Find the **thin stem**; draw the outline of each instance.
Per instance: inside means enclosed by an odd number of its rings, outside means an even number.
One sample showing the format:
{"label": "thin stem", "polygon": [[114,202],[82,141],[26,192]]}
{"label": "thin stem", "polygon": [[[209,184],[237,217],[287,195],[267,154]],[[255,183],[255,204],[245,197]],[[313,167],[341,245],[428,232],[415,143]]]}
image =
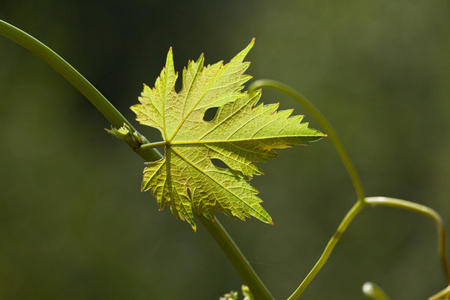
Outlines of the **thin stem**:
{"label": "thin stem", "polygon": [[[159,146],[158,142],[144,146],[149,143],[147,139],[138,133],[131,124],[94,86],[66,61],[48,47],[30,35],[6,22],[0,19],[0,34],[22,46],[30,51],[42,59],[65,78],[77,89],[98,109],[115,128],[119,128],[126,125],[141,138],[144,145],[137,145],[135,141],[131,138],[126,140],[130,147],[137,153],[147,161],[160,159],[162,156],[154,147]],[[246,283],[250,288],[256,299],[268,300],[273,298],[263,284],[251,267],[240,250],[218,221],[213,222],[201,216],[199,218],[214,238],[225,252]]]}
{"label": "thin stem", "polygon": [[338,242],[342,235],[350,224],[358,214],[366,205],[363,201],[357,201],[354,205],[349,211],[341,222],[341,223],[332,237],[329,241],[326,247],[321,256],[309,273],[302,282],[299,286],[294,292],[287,300],[293,300],[298,298],[321,269],[328,259],[334,248]]}
{"label": "thin stem", "polygon": [[[39,57],[65,78],[91,102],[110,123],[113,127],[120,128],[125,124],[129,126],[133,132],[137,132],[131,124],[91,83],[66,61],[51,49],[41,42],[27,33],[0,19],[0,34],[22,46]],[[156,149],[142,153],[147,160],[156,160],[160,155]],[[148,141],[142,136],[144,143]]]}
{"label": "thin stem", "polygon": [[363,201],[365,197],[364,190],[356,170],[345,149],[337,134],[331,125],[319,110],[309,101],[299,93],[290,87],[277,81],[269,80],[257,80],[251,84],[249,88],[249,94],[258,89],[265,87],[273,88],[282,91],[293,98],[307,109],[318,121],[324,129],[332,141],[351,178],[359,201]]}
{"label": "thin stem", "polygon": [[208,230],[225,253],[244,281],[249,288],[256,300],[269,300],[274,299],[267,288],[262,282],[245,257],[237,246],[216,218],[212,221],[200,214],[198,217],[207,230]]}
{"label": "thin stem", "polygon": [[436,223],[438,231],[438,249],[439,255],[444,271],[447,281],[450,285],[450,270],[446,253],[446,236],[444,224],[442,219],[438,213],[432,209],[426,206],[416,203],[411,202],[404,200],[392,198],[384,197],[369,197],[364,200],[368,205],[379,206],[383,206],[394,207],[412,211],[422,214],[429,217]]}

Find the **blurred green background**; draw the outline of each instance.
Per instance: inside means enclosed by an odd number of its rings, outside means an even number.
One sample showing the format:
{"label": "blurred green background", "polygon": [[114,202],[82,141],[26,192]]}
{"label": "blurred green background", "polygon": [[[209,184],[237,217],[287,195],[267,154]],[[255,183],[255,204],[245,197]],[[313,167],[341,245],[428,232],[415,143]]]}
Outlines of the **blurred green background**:
{"label": "blurred green background", "polygon": [[[230,59],[256,37],[256,44],[247,58],[253,63],[248,71],[255,79],[269,78],[285,82],[302,92],[330,119],[354,161],[369,196],[392,196],[426,204],[437,210],[450,224],[450,2],[445,0],[420,1],[416,0],[276,1],[111,1],[1,0],[0,17],[35,36],[52,48],[80,71],[131,121],[135,115],[127,108],[136,103],[144,82],[152,86],[165,62],[166,51],[173,45],[176,68],[180,71],[187,61],[205,53],[206,63]],[[140,193],[143,161],[122,143],[104,132],[110,125],[75,89],[38,58],[7,39],[0,36],[0,299],[216,299],[227,291],[239,289],[242,281],[219,248],[201,225],[195,234],[185,222],[175,220],[168,209],[158,213],[156,202],[149,193]],[[270,226],[253,219],[243,222],[219,217],[277,299],[284,299],[291,294],[316,261],[340,221],[356,199],[350,180],[329,140],[323,140],[309,147],[280,151],[280,159],[261,165],[266,174],[253,180],[276,226]],[[423,216],[394,209],[376,208],[365,210],[352,224],[326,265],[303,295],[302,299],[362,299],[361,286],[366,281],[376,282],[394,299],[425,299],[446,286],[437,255],[435,225]],[[276,91],[264,90],[264,103],[280,102],[283,109],[294,107],[297,114],[305,114],[312,127],[320,128],[301,106]],[[137,127],[152,140],[160,139],[153,130]]]}

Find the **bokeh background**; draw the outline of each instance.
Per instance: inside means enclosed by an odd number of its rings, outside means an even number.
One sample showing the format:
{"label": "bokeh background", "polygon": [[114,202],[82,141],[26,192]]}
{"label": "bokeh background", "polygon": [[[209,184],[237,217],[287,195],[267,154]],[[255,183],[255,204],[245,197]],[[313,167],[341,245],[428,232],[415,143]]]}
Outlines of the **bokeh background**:
{"label": "bokeh background", "polygon": [[[207,63],[230,59],[256,37],[256,44],[248,57],[252,63],[248,71],[255,79],[269,78],[287,83],[306,95],[332,122],[354,161],[369,196],[392,196],[426,204],[440,212],[450,224],[450,1],[387,0],[209,1],[113,1],[1,0],[0,17],[35,36],[52,48],[80,71],[131,121],[135,115],[127,108],[136,103],[144,82],[152,86],[162,67],[169,47],[173,47],[176,67],[180,72],[187,61],[205,53]],[[216,299],[227,291],[240,289],[242,281],[202,225],[195,234],[186,222],[175,220],[168,209],[160,212],[150,193],[140,193],[143,161],[124,144],[103,131],[110,125],[75,89],[38,58],[7,39],[0,37],[0,299]],[[356,199],[350,180],[329,140],[323,140],[308,147],[280,151],[280,158],[261,165],[266,174],[253,180],[276,226],[270,226],[253,219],[243,222],[218,216],[278,300],[287,298],[310,270],[346,212]],[[389,208],[365,209],[351,225],[324,268],[303,294],[302,299],[363,299],[360,286],[367,281],[377,282],[394,299],[425,299],[446,286],[437,254],[435,224],[421,215]],[[294,107],[297,114],[304,114],[311,127],[320,128],[301,106],[276,91],[264,90],[264,103],[280,102],[283,109]],[[160,139],[153,130],[137,127],[151,139]]]}

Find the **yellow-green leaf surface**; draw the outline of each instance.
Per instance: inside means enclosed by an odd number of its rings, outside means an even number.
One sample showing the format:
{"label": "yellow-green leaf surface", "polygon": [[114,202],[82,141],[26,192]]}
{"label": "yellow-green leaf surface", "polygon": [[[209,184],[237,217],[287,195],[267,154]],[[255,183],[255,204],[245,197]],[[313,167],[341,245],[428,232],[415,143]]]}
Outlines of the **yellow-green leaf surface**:
{"label": "yellow-green leaf surface", "polygon": [[[175,85],[178,75],[174,69],[172,50],[169,50],[165,67],[156,81],[154,89],[145,86],[138,105],[132,107],[140,123],[159,129],[165,142],[154,144],[165,146],[165,156],[160,160],[147,163],[144,174],[142,189],[147,190],[151,189],[158,202],[160,210],[167,204],[175,216],[188,221],[195,231],[194,214],[202,214],[212,219],[215,210],[242,219],[253,216],[267,223],[272,223],[272,219],[260,204],[262,200],[255,195],[259,192],[248,183],[252,176],[263,174],[255,162],[262,162],[277,156],[273,149],[280,149],[295,145],[306,145],[323,137],[321,132],[308,128],[308,123],[301,123],[302,116],[291,116],[292,110],[277,112],[278,104],[264,105],[259,103],[260,91],[251,95],[241,91],[245,82],[249,80],[251,76],[243,74],[250,64],[242,61],[253,46],[254,40],[227,64],[220,62],[212,65],[204,66],[203,54],[196,62],[190,61],[182,76],[182,89],[178,94],[175,90]],[[214,120],[205,121],[204,116],[207,109],[218,107]],[[212,163],[214,159],[222,161],[228,168],[219,167]]]}

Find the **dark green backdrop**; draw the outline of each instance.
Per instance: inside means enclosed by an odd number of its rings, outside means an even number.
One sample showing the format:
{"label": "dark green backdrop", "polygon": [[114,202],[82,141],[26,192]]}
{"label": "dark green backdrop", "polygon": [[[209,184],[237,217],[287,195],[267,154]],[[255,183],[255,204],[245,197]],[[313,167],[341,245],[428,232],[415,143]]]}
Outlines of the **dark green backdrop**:
{"label": "dark green backdrop", "polygon": [[[70,62],[131,120],[135,118],[128,107],[136,103],[144,82],[152,86],[164,63],[167,50],[173,45],[176,66],[179,72],[189,59],[196,59],[203,51],[207,63],[230,59],[255,37],[257,43],[248,58],[253,63],[248,71],[255,79],[268,78],[282,81],[295,87],[316,104],[335,126],[356,165],[369,196],[385,195],[419,202],[437,209],[446,221],[450,223],[450,3],[446,0],[248,1],[63,1],[1,0],[0,17],[37,37]],[[195,234],[188,224],[174,219],[168,209],[158,213],[156,202],[149,193],[139,192],[143,161],[122,143],[104,132],[109,124],[82,96],[55,72],[33,55],[0,36],[0,299],[215,299],[231,289],[239,289],[242,281],[202,225]],[[309,147],[280,151],[281,157],[261,166],[267,175],[253,179],[265,206],[273,218],[275,227],[254,220],[243,222],[219,217],[278,300],[285,299],[297,286],[315,262],[341,219],[356,199],[349,179],[329,140],[324,140]],[[303,299],[363,299],[360,286],[366,281],[373,281],[384,287],[393,299],[424,299],[446,286],[437,255],[435,225],[425,217],[393,209],[377,208],[364,210],[343,237],[328,263],[304,294]],[[292,100],[274,91],[266,90],[263,95],[263,102],[281,102],[281,108],[294,108],[317,128],[317,122]],[[152,141],[158,138],[153,131],[139,127]]]}

